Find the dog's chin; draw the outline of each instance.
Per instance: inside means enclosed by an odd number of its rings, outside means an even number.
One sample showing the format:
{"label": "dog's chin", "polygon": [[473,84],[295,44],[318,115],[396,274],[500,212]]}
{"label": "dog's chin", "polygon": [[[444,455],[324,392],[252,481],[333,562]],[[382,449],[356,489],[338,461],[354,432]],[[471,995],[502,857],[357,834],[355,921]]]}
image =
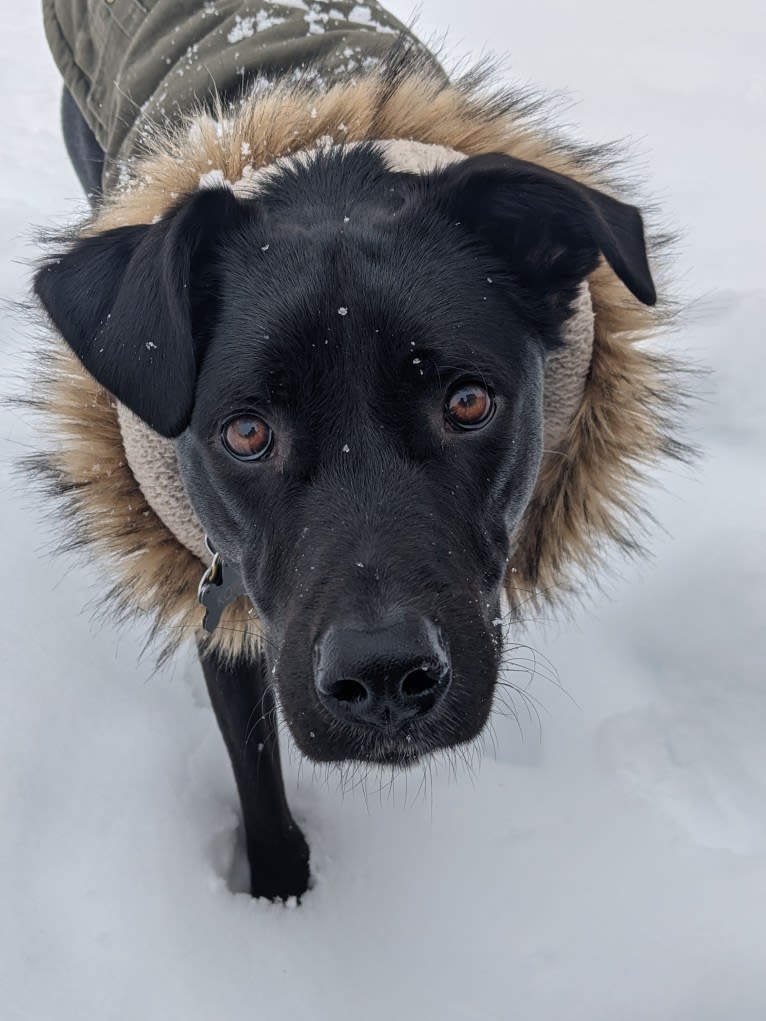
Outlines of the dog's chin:
{"label": "dog's chin", "polygon": [[343,733],[335,731],[329,741],[319,737],[320,729],[310,731],[308,736],[301,734],[293,734],[297,747],[306,758],[314,762],[328,764],[359,763],[389,767],[396,769],[406,769],[437,753],[471,741],[476,737],[477,733],[455,734],[440,733],[438,728],[422,726],[387,731],[370,728],[345,728]]}
{"label": "dog's chin", "polygon": [[366,751],[361,750],[349,755],[330,755],[319,757],[311,756],[313,761],[324,764],[342,766],[346,764],[360,764],[370,766],[388,767],[395,770],[405,770],[416,765],[421,762],[438,749],[432,748],[420,749],[408,747],[376,747]]}
{"label": "dog's chin", "polygon": [[359,730],[350,732],[341,736],[336,733],[331,741],[325,741],[318,738],[318,731],[311,731],[308,741],[304,735],[293,735],[297,747],[306,758],[314,762],[327,764],[360,763],[405,768],[415,764],[427,755],[441,747],[439,742],[420,739],[409,733],[388,734],[376,731]]}
{"label": "dog's chin", "polygon": [[393,744],[379,746],[371,749],[367,755],[361,756],[355,760],[372,765],[388,766],[397,769],[405,769],[416,764],[431,753],[432,748],[418,748],[411,745]]}

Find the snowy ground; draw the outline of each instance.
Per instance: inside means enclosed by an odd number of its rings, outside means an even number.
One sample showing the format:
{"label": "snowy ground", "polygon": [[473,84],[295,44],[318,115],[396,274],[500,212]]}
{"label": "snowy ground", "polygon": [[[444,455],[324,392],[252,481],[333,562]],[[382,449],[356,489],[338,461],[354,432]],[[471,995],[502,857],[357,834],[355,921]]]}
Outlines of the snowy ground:
{"label": "snowy ground", "polygon": [[[438,772],[423,793],[420,776],[364,796],[291,767],[290,796],[311,840],[316,887],[295,911],[232,894],[225,880],[235,851],[236,805],[228,764],[192,658],[182,657],[160,676],[136,662],[141,636],[94,629],[81,607],[99,590],[89,575],[45,554],[51,530],[9,472],[16,455],[47,442],[44,430],[5,410],[0,415],[2,590],[0,629],[0,1008],[2,1021],[141,1021],[254,1018],[593,1021],[762,1021],[766,1014],[766,487],[765,213],[766,32],[761,0],[644,0],[643,4],[422,0],[421,32],[445,30],[454,55],[493,47],[509,54],[514,76],[549,90],[568,89],[577,103],[565,116],[577,134],[592,140],[631,135],[649,186],[685,233],[677,268],[689,315],[671,344],[713,367],[708,399],[694,411],[693,435],[708,451],[699,470],[666,472],[651,507],[664,528],[653,536],[654,563],[617,566],[604,591],[572,620],[529,637],[559,668],[566,695],[539,675],[530,690],[542,705],[541,722],[522,716],[523,741],[512,721],[499,716],[475,774]],[[6,1],[1,50],[3,153],[0,169],[1,294],[18,299],[28,280],[30,226],[73,215],[81,205],[57,130],[57,83],[34,5]],[[1,385],[12,384],[31,333],[5,308],[0,346]],[[395,0],[391,9],[407,18],[410,0]]]}

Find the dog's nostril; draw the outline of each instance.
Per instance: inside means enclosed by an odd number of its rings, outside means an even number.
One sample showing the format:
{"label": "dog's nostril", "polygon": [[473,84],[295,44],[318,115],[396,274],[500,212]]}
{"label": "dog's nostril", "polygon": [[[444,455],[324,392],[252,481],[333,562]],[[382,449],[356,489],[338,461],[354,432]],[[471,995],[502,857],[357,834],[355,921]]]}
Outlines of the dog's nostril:
{"label": "dog's nostril", "polygon": [[440,630],[426,619],[401,617],[383,627],[359,628],[331,626],[318,639],[314,648],[314,687],[320,703],[330,715],[343,721],[388,729],[402,727],[416,719],[422,719],[438,705],[450,687],[450,667],[448,653]]}
{"label": "dog's nostril", "polygon": [[342,678],[333,683],[326,692],[329,696],[342,703],[353,704],[361,703],[367,699],[369,694],[367,688],[357,680],[349,678]]}
{"label": "dog's nostril", "polygon": [[410,671],[404,678],[401,685],[401,692],[406,696],[415,696],[423,694],[432,690],[438,686],[440,678],[423,668]]}

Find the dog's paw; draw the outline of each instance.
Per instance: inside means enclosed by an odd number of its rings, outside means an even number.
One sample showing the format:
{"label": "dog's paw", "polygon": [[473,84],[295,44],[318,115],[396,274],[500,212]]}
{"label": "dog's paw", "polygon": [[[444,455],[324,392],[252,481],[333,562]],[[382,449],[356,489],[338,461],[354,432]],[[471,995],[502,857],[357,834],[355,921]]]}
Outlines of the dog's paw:
{"label": "dog's paw", "polygon": [[288,901],[295,898],[298,902],[310,887],[310,872],[309,863],[310,853],[308,845],[300,830],[296,827],[292,832],[288,842],[258,846],[250,848],[250,891],[253,897],[265,898],[272,901]]}

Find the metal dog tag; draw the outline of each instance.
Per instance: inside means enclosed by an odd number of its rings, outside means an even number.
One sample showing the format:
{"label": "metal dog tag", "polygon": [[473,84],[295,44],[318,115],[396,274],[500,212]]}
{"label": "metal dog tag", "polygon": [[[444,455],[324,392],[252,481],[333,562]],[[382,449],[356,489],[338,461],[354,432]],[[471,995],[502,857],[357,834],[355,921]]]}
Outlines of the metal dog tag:
{"label": "metal dog tag", "polygon": [[224,609],[244,593],[244,587],[239,572],[223,561],[220,554],[215,552],[210,566],[205,570],[198,587],[198,602],[205,607],[206,612],[203,621],[203,627],[208,633],[212,633],[218,625]]}

